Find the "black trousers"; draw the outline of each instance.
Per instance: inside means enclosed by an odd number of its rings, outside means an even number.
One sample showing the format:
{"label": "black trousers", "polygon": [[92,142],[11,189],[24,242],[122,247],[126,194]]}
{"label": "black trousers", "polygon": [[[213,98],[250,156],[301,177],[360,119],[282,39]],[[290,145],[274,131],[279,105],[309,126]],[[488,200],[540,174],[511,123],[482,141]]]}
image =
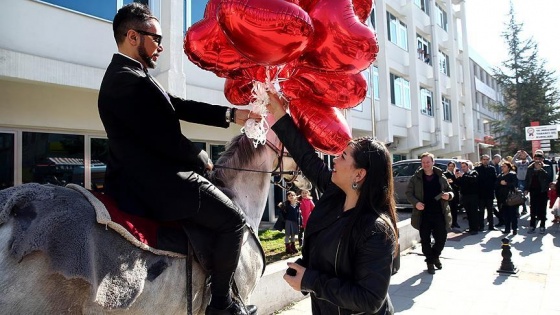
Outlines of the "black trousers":
{"label": "black trousers", "polygon": [[459,193],[457,192],[453,192],[455,193],[455,197],[450,201],[449,202],[450,209],[451,211],[452,221],[452,225],[453,227],[457,227],[458,226],[457,217],[458,219],[459,203]]}
{"label": "black trousers", "polygon": [[[421,239],[422,251],[425,257],[427,263],[434,263],[434,260],[440,256],[447,239],[447,230],[444,216],[441,211],[434,213],[425,211],[422,215],[422,219],[419,232]],[[434,245],[431,244],[431,235],[434,239]]]}
{"label": "black trousers", "polygon": [[534,192],[530,191],[530,226],[536,229],[537,220],[540,221],[540,227],[545,227],[546,215],[547,203],[548,199],[547,192]]}
{"label": "black trousers", "polygon": [[219,296],[223,297],[229,295],[229,292],[234,271],[237,267],[239,259],[245,224],[244,215],[223,192],[216,187],[205,178],[193,172],[185,173],[185,179],[198,186],[200,194],[199,205],[198,209],[189,217],[186,220],[197,224],[211,231],[214,238],[214,253],[212,259],[211,292],[213,296]]}
{"label": "black trousers", "polygon": [[463,194],[462,197],[462,202],[464,207],[466,211],[469,224],[469,230],[472,232],[480,230],[479,221],[478,194]]}
{"label": "black trousers", "polygon": [[486,211],[486,216],[489,229],[494,227],[493,212],[493,197],[479,197],[479,220],[480,230],[483,230],[485,225],[484,221],[485,213]]}

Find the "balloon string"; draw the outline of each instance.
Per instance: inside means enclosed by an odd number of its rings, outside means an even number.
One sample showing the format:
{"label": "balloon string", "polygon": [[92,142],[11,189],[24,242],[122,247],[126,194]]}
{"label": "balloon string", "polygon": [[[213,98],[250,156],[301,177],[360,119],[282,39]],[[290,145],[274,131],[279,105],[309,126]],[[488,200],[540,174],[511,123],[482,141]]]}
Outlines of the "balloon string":
{"label": "balloon string", "polygon": [[262,119],[258,122],[253,119],[248,119],[241,131],[241,132],[245,133],[248,138],[253,139],[253,144],[256,148],[259,144],[264,145],[266,142],[266,136],[269,129],[269,125],[265,118],[267,117],[268,111],[266,107],[269,102],[267,91],[271,91],[279,94],[280,97],[284,97],[282,93],[278,93],[276,86],[279,86],[278,82],[288,80],[284,78],[279,78],[279,74],[283,66],[278,67],[273,80],[271,80],[270,75],[272,69],[267,66],[265,82],[253,81],[253,85],[251,93],[252,97],[252,101],[248,104],[253,112],[261,115]]}
{"label": "balloon string", "polygon": [[[258,122],[253,119],[248,119],[241,131],[241,132],[245,133],[248,138],[253,139],[253,144],[256,148],[259,144],[264,145],[266,142],[266,135],[269,129],[269,125],[266,121],[267,111],[266,106],[269,102],[269,98],[267,92],[267,83],[263,83],[258,81],[254,81],[252,91],[252,100],[249,104],[251,107],[251,111],[261,115],[262,119]],[[266,81],[269,82],[268,73]]]}

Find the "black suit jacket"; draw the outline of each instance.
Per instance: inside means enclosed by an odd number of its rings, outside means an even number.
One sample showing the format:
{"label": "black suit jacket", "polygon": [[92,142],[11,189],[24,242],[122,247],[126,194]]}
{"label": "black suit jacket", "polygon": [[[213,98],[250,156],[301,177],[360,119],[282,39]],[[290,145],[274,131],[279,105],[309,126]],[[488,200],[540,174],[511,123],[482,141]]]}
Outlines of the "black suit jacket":
{"label": "black suit jacket", "polygon": [[104,76],[100,89],[98,101],[98,109],[109,140],[109,155],[105,180],[105,192],[115,199],[120,209],[129,213],[151,217],[160,220],[175,220],[187,218],[199,209],[198,185],[186,180],[189,171],[202,172],[204,166],[199,156],[202,151],[181,133],[179,120],[227,128],[230,124],[225,121],[226,107],[212,105],[195,101],[185,100],[172,96],[163,91],[144,70],[139,62],[120,54],[115,54]]}

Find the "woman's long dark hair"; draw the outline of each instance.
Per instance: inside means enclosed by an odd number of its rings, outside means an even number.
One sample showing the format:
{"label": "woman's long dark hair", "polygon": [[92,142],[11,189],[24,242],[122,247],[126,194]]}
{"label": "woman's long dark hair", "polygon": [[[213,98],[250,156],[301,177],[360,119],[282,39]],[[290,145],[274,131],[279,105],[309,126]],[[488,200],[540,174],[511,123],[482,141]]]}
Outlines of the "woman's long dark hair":
{"label": "woman's long dark hair", "polygon": [[357,204],[357,208],[363,211],[367,209],[376,213],[392,227],[394,238],[398,244],[397,216],[394,195],[394,189],[391,156],[384,143],[368,137],[361,137],[351,141],[350,144],[354,149],[352,155],[355,162],[355,167],[365,169],[367,173],[361,186],[358,188],[360,192]]}

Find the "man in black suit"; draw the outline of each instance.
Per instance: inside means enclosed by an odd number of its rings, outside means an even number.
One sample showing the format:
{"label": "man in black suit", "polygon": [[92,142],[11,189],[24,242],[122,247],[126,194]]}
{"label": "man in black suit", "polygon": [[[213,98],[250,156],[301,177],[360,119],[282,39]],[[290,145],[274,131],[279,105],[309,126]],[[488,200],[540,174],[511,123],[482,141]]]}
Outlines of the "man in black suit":
{"label": "man in black suit", "polygon": [[167,93],[162,87],[148,72],[148,68],[155,68],[157,60],[163,49],[160,23],[143,4],[133,3],[120,8],[113,20],[113,29],[118,48],[105,74],[100,89],[98,102],[99,112],[109,139],[109,154],[105,184],[105,193],[114,198],[121,210],[130,213],[149,217],[162,221],[192,222],[210,230],[216,239],[212,264],[211,302],[205,314],[256,314],[256,306],[245,307],[231,297],[231,281],[238,262],[244,227],[243,213],[225,195],[201,175],[207,169],[211,169],[213,165],[206,153],[182,135],[179,120],[226,128],[232,122],[243,125],[248,118],[260,119],[260,115],[244,110],[236,110],[194,101],[180,99]]}

